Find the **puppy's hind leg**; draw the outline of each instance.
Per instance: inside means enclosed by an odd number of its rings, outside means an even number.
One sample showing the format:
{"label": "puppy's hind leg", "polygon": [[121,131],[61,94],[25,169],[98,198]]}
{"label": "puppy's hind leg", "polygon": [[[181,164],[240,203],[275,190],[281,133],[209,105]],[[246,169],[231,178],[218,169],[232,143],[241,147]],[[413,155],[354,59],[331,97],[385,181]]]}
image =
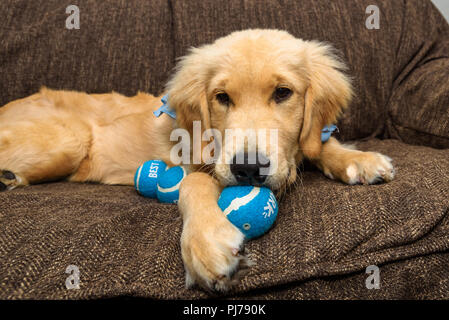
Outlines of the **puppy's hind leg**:
{"label": "puppy's hind leg", "polygon": [[28,185],[28,181],[24,178],[8,170],[0,170],[0,191],[11,190],[19,186],[24,186]]}
{"label": "puppy's hind leg", "polygon": [[17,120],[7,123],[4,118],[0,120],[0,191],[8,190],[34,183],[57,180],[65,177],[73,173],[87,154],[90,141],[90,132],[84,124],[55,117],[41,119]]}

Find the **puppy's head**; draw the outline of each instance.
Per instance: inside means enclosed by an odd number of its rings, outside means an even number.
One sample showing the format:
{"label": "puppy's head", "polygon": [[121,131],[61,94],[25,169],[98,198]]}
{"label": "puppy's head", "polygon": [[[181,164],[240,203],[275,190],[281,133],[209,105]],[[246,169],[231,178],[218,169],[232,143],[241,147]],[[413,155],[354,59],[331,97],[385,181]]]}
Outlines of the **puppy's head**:
{"label": "puppy's head", "polygon": [[[352,91],[349,79],[342,72],[346,67],[334,55],[330,46],[317,42],[300,40],[283,31],[255,29],[232,33],[212,44],[193,49],[179,63],[176,72],[168,84],[169,103],[177,111],[177,124],[193,134],[193,121],[201,121],[202,134],[206,130],[213,133],[215,146],[211,154],[215,161],[213,172],[223,185],[242,183],[266,185],[274,189],[278,189],[295,181],[297,164],[304,156],[311,159],[319,158],[321,151],[321,130],[326,125],[334,123],[351,98]],[[210,141],[203,141],[201,150],[203,161],[207,161],[204,156],[204,148]]]}

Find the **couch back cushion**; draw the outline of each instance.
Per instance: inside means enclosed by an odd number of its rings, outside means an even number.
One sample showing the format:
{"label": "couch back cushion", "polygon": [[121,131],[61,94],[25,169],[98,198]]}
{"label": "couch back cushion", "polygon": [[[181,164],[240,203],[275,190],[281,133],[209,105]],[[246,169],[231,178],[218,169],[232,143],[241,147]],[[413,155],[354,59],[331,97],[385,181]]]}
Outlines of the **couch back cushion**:
{"label": "couch back cushion", "polygon": [[[190,46],[196,46],[213,41],[217,38],[238,30],[249,28],[274,28],[286,30],[295,36],[307,40],[317,40],[329,42],[339,51],[349,67],[348,73],[354,80],[356,95],[350,107],[339,122],[340,138],[347,140],[379,135],[384,131],[387,113],[385,108],[390,96],[395,73],[396,54],[401,35],[403,7],[402,1],[359,0],[339,0],[335,1],[321,0],[306,1],[290,0],[283,1],[261,0],[195,1],[173,0],[175,47],[176,56],[184,56]],[[367,29],[366,20],[371,16],[365,12],[370,5],[376,5],[380,12],[380,29]]]}
{"label": "couch back cushion", "polygon": [[[2,42],[0,49],[0,106],[8,102],[34,93],[43,85],[53,88],[79,90],[94,93],[115,91],[132,96],[139,90],[157,94],[161,92],[175,64],[175,58],[185,55],[189,47],[209,43],[234,31],[250,28],[272,28],[285,29],[297,37],[309,40],[314,39],[332,43],[349,66],[348,73],[353,79],[356,94],[349,108],[339,121],[340,139],[348,140],[377,136],[398,138],[409,143],[420,143],[443,147],[447,145],[448,118],[444,116],[449,98],[446,87],[440,84],[435,94],[422,95],[424,88],[428,91],[444,80],[449,48],[447,44],[447,29],[429,0],[392,1],[370,0],[296,0],[274,1],[270,0],[186,1],[182,0],[124,1],[106,0],[102,1],[76,0],[80,13],[80,29],[67,30],[65,26],[67,17],[66,8],[73,3],[68,0],[2,0],[0,4],[0,38]],[[373,5],[379,8],[379,29],[367,29],[366,22],[372,13],[367,13],[367,8]],[[431,70],[425,74],[439,73],[432,83],[413,71],[425,64],[434,66],[436,71]],[[441,29],[446,30],[446,42],[437,44],[437,34],[441,34]],[[419,101],[426,100],[425,112],[419,108]],[[443,62],[444,70],[439,67]]]}
{"label": "couch back cushion", "polygon": [[433,5],[426,1],[415,0],[406,2],[401,41],[398,47],[398,56],[402,58],[397,63],[398,72],[392,85],[393,91],[387,107],[389,116],[387,120],[387,137],[397,139],[410,144],[426,145],[438,148],[449,148],[449,25],[444,18]]}
{"label": "couch back cushion", "polygon": [[[92,93],[109,92],[113,90],[133,96],[138,90],[158,93],[162,90],[170,71],[174,66],[175,58],[171,41],[172,37],[171,18],[168,1],[162,0],[142,1],[110,0],[94,1],[90,0],[64,1],[58,0],[32,1],[23,0],[1,0],[0,5],[0,38],[2,42],[0,49],[0,106],[8,102],[34,93],[43,85],[57,89],[69,89],[87,91]],[[66,19],[71,15],[66,13],[66,7],[75,3],[79,9],[80,19],[80,29],[66,29]]]}

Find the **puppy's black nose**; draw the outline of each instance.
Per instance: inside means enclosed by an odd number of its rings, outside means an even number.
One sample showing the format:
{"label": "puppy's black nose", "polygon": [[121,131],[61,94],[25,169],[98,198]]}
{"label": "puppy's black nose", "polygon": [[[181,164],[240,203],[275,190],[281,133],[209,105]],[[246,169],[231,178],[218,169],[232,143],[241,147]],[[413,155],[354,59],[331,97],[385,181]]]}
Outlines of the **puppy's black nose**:
{"label": "puppy's black nose", "polygon": [[236,155],[234,156],[232,164],[230,164],[230,169],[239,184],[254,185],[260,185],[264,183],[267,177],[270,165],[270,160],[261,154],[251,153],[252,154],[244,153],[245,154]]}

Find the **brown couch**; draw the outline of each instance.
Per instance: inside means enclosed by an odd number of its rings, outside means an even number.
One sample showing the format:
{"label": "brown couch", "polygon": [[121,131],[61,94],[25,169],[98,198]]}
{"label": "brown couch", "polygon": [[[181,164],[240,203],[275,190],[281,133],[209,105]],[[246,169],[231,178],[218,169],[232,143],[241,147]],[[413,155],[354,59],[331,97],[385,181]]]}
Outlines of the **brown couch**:
{"label": "brown couch", "polygon": [[[280,211],[275,227],[264,236],[247,244],[255,262],[249,273],[227,297],[292,299],[409,298],[449,298],[449,49],[449,26],[430,1],[416,0],[401,1],[359,0],[319,1],[315,0],[185,1],[181,0],[123,1],[76,0],[82,18],[79,31],[65,29],[66,9],[73,1],[49,0],[2,0],[0,4],[0,105],[36,92],[42,84],[52,88],[100,92],[117,91],[131,96],[139,90],[160,94],[178,56],[184,55],[189,47],[209,42],[232,31],[254,27],[286,29],[297,37],[327,41],[333,44],[348,64],[358,94],[339,124],[341,140],[357,140],[361,150],[375,150],[393,157],[398,176],[392,183],[367,186],[349,186],[328,179],[316,170],[303,168],[303,183],[292,189],[280,202]],[[15,299],[67,299],[130,296],[158,298],[203,298],[211,296],[200,290],[187,290],[184,286],[184,275],[179,244],[181,221],[176,207],[138,196],[132,187],[60,182],[33,186],[0,194],[0,298]],[[67,265],[77,265],[80,271],[81,285],[80,290],[68,290],[65,285]],[[380,8],[380,30],[365,28],[366,6],[374,4]],[[376,264],[380,269],[380,289],[367,290],[365,268]]]}

